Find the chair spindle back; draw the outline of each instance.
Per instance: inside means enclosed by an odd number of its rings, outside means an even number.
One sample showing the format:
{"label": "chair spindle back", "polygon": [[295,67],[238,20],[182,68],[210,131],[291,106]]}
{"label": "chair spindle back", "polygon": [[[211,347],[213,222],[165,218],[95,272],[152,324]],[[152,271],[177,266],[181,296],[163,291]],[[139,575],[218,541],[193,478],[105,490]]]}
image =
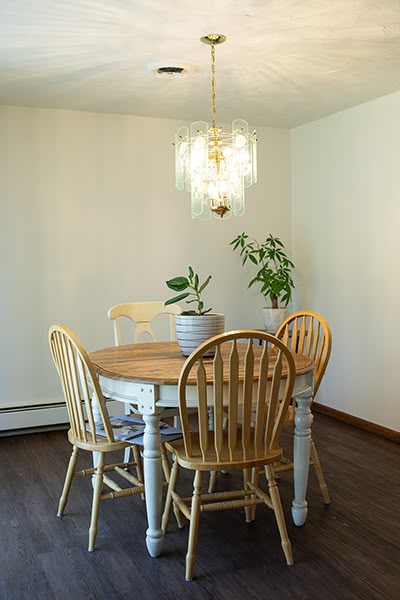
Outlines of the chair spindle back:
{"label": "chair spindle back", "polygon": [[[96,427],[96,423],[101,425],[106,435],[108,442],[114,442],[114,437],[104,399],[97,377],[87,353],[73,332],[67,327],[63,325],[54,325],[49,330],[49,343],[53,359],[59,375],[67,407],[72,433],[79,442],[94,444],[98,442]],[[102,441],[104,444],[104,432]]]}
{"label": "chair spindle back", "polygon": [[[188,385],[195,383],[197,388],[198,406],[198,426],[201,456],[203,461],[226,463],[234,460],[240,452],[245,460],[251,457],[263,456],[271,450],[278,447],[280,434],[292,394],[295,375],[294,361],[287,347],[273,336],[263,332],[248,330],[243,330],[221,334],[202,344],[187,360],[182,370],[179,385],[179,399],[182,428],[186,452],[188,456],[194,456],[189,425],[186,394]],[[204,353],[215,345],[215,354],[213,359],[203,357]],[[209,415],[210,408],[213,415],[213,428],[210,428]],[[223,455],[223,448],[227,448],[228,455]],[[227,414],[227,428],[224,422]],[[261,341],[262,345],[254,343]]]}
{"label": "chair spindle back", "polygon": [[293,352],[305,355],[312,359],[315,363],[314,378],[314,388],[313,395],[316,396],[328,363],[331,351],[332,343],[332,334],[327,322],[320,314],[310,311],[298,311],[289,316],[281,325],[278,329],[275,335]]}

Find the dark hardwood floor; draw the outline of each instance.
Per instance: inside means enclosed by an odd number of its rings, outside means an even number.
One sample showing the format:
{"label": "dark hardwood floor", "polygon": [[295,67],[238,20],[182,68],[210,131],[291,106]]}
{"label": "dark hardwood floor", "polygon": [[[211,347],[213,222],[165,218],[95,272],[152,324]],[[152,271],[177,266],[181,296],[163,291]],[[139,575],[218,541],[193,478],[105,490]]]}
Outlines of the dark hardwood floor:
{"label": "dark hardwood floor", "polygon": [[[70,450],[65,431],[42,432],[0,438],[0,600],[7,600],[117,600],[121,599],[158,600],[257,600],[398,600],[400,596],[400,445],[319,414],[315,417],[314,434],[332,499],[330,507],[323,505],[314,473],[310,473],[309,492],[309,516],[305,525],[299,529],[291,522],[292,476],[287,473],[278,481],[296,563],[290,567],[285,564],[272,511],[259,506],[255,523],[246,524],[241,510],[203,514],[200,523],[195,578],[191,583],[184,580],[184,564],[187,540],[187,528],[179,531],[172,517],[161,558],[151,559],[147,553],[144,537],[146,526],[144,503],[139,496],[101,503],[97,551],[88,554],[87,549],[91,494],[89,478],[75,480],[64,518],[56,518],[56,511]],[[224,487],[235,483],[235,475],[227,474],[219,477],[218,485]],[[285,434],[284,446],[290,448],[292,438]],[[187,477],[182,484],[189,486]]]}

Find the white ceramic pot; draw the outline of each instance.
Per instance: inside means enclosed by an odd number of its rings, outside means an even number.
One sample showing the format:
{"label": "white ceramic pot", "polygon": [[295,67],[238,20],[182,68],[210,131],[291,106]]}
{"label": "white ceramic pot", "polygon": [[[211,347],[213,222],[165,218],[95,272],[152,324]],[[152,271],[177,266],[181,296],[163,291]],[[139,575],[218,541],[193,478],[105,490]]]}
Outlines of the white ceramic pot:
{"label": "white ceramic pot", "polygon": [[[188,356],[202,343],[211,337],[224,332],[224,315],[219,313],[211,313],[204,315],[175,315],[175,319],[176,335],[181,351],[184,356]],[[215,353],[212,348],[204,356],[211,356]]]}
{"label": "white ceramic pot", "polygon": [[264,326],[265,330],[269,333],[274,334],[278,328],[288,315],[288,308],[263,308],[264,322]]}

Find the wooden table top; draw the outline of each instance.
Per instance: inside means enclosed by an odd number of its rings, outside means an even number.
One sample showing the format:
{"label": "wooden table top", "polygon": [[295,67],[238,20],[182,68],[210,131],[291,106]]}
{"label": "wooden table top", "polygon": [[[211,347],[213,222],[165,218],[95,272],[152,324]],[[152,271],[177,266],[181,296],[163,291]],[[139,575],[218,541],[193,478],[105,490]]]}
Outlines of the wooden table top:
{"label": "wooden table top", "polygon": [[[187,357],[183,356],[177,342],[152,342],[146,343],[116,346],[103,349],[90,353],[90,358],[98,375],[114,379],[131,380],[166,385],[177,385],[182,367]],[[293,354],[297,375],[305,374],[311,371],[314,367],[313,361],[305,356]],[[212,358],[205,359],[207,375],[212,377]],[[261,354],[262,346],[254,345],[255,360]],[[244,354],[247,344],[238,344],[239,351]],[[226,347],[226,352],[222,351],[224,360],[228,358],[230,348]],[[191,382],[189,378],[189,383],[195,383],[195,379]]]}

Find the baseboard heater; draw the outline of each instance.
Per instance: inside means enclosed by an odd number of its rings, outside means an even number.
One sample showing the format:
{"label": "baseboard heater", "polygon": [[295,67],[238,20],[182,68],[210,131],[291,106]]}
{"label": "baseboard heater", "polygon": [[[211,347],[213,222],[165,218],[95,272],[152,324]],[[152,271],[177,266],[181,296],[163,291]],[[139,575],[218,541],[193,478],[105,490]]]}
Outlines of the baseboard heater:
{"label": "baseboard heater", "polygon": [[[35,405],[28,405],[0,408],[0,436],[12,435],[16,434],[27,433],[35,430],[67,428],[69,423],[66,406],[64,402],[56,402],[54,403]],[[107,408],[110,416],[124,414],[123,405],[119,402],[109,400],[107,403]]]}

